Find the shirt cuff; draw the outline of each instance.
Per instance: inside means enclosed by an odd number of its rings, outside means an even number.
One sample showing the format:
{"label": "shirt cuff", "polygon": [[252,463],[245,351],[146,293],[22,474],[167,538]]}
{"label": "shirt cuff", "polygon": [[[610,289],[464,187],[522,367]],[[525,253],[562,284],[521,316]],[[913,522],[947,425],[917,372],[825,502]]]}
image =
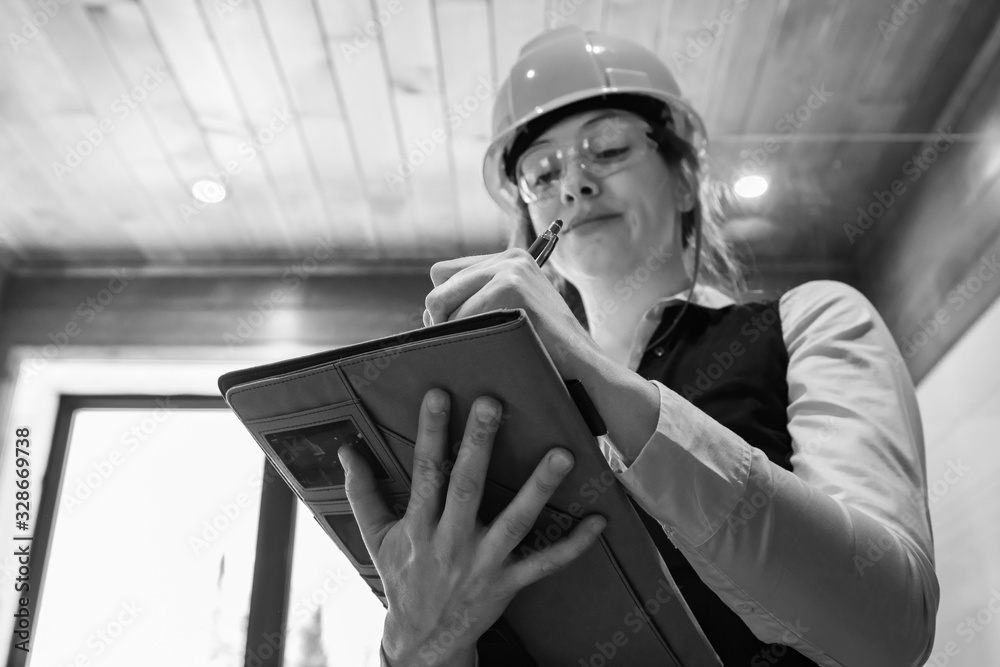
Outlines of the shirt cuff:
{"label": "shirt cuff", "polygon": [[598,445],[613,472],[620,474],[624,473],[628,468],[632,462],[626,458],[614,444],[608,434],[597,436]]}
{"label": "shirt cuff", "polygon": [[[697,547],[709,540],[722,526],[743,497],[750,473],[752,449],[745,441],[658,381],[651,380],[659,389],[660,409],[656,429],[635,460],[616,476],[642,508],[662,524],[669,538],[680,537],[688,546]],[[617,459],[624,463],[624,458],[619,453]]]}

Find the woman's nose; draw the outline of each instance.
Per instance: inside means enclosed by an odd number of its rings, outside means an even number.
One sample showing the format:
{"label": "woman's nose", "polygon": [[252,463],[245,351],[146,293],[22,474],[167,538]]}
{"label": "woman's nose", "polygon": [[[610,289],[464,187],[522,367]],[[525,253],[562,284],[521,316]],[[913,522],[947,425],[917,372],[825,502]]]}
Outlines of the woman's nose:
{"label": "woman's nose", "polygon": [[560,199],[562,204],[569,204],[597,196],[600,192],[596,179],[580,166],[578,162],[574,161],[567,165],[567,170],[560,184]]}

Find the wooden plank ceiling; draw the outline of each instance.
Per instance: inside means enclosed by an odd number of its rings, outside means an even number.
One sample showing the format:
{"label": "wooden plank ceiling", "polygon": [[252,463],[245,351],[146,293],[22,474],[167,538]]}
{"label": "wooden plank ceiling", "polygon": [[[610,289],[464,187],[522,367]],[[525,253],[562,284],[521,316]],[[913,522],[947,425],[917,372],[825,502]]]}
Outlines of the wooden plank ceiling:
{"label": "wooden plank ceiling", "polygon": [[[842,228],[871,197],[872,184],[891,183],[899,162],[884,167],[886,152],[920,148],[1000,13],[996,3],[957,1],[921,4],[896,30],[888,31],[896,0],[761,0],[751,3],[722,0],[203,0],[0,0],[0,132],[0,235],[6,262],[16,267],[127,263],[168,267],[279,265],[305,257],[320,243],[334,248],[334,263],[365,266],[412,263],[501,249],[507,234],[505,222],[481,186],[481,158],[488,141],[491,98],[524,42],[545,28],[571,23],[635,38],[672,63],[686,92],[709,124],[712,171],[722,181],[751,171],[771,178],[771,191],[761,200],[734,208],[728,231],[764,275],[779,283],[824,276],[852,279],[852,247]],[[190,187],[227,171],[229,196],[221,203],[196,207]]]}

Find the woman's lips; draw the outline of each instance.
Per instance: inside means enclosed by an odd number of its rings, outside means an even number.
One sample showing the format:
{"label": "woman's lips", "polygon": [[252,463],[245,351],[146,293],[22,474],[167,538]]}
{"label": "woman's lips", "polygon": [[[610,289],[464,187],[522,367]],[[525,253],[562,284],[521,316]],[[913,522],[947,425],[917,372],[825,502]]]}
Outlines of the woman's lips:
{"label": "woman's lips", "polygon": [[605,222],[611,219],[619,217],[619,214],[603,214],[605,215],[596,216],[572,225],[568,231],[574,231],[581,227],[592,226],[592,223],[599,222]]}

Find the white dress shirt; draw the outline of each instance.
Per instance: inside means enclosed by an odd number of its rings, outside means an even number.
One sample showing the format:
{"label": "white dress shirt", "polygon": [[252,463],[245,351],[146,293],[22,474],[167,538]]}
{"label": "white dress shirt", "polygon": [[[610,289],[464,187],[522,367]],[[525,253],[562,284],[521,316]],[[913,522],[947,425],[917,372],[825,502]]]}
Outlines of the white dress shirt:
{"label": "white dress shirt", "polygon": [[[933,563],[933,544],[927,498],[923,436],[913,384],[897,347],[878,312],[859,291],[841,282],[815,280],[788,291],[779,298],[782,333],[788,355],[788,430],[792,440],[792,473],[771,462],[765,454],[654,379],[661,395],[657,428],[634,461],[625,461],[614,447],[601,446],[613,471],[637,502],[658,521],[704,582],[732,607],[761,642],[786,644],[822,666],[875,667],[922,665],[932,648],[939,591]],[[635,371],[666,304],[687,296],[687,291],[654,305],[637,327],[628,366]],[[698,286],[693,301],[715,309],[734,302],[716,289]]]}

